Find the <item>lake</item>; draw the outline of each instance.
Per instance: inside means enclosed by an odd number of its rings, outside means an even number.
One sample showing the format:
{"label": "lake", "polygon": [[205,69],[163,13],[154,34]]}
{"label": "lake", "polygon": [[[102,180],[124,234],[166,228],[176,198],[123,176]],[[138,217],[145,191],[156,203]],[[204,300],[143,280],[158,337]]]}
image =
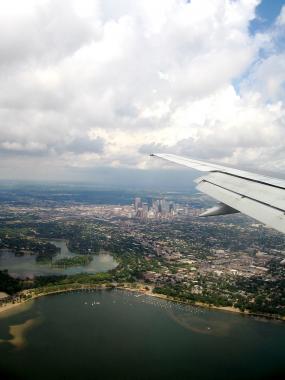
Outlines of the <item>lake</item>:
{"label": "lake", "polygon": [[[70,275],[82,273],[91,273],[104,272],[113,269],[117,266],[117,263],[110,253],[102,251],[102,253],[93,256],[93,260],[88,265],[63,268],[59,268],[53,267],[49,264],[41,264],[36,262],[36,255],[30,255],[16,256],[13,252],[6,250],[2,250],[0,253],[0,270],[8,269],[9,274],[15,277],[24,278],[28,277],[31,278],[35,276],[50,275]],[[49,242],[60,248],[60,252],[55,257],[56,260],[64,257],[70,257],[75,256],[75,253],[71,252],[68,248],[65,240],[50,240]]]}
{"label": "lake", "polygon": [[147,379],[240,380],[285,379],[285,324],[281,322],[257,320],[237,314],[227,313],[178,304],[143,295],[117,290],[75,292],[46,296],[0,314],[0,375],[5,379],[77,380],[82,379]]}

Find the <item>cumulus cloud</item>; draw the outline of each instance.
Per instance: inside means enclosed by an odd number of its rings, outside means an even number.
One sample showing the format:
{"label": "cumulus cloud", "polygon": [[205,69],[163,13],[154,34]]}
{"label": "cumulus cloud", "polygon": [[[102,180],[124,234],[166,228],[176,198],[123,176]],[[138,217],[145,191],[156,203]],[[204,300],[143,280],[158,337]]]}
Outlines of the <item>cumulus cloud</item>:
{"label": "cumulus cloud", "polygon": [[[44,168],[53,166],[55,178],[63,169],[97,167],[150,169],[152,165],[146,155],[153,150],[177,153],[239,165],[249,164],[257,168],[283,170],[285,166],[284,132],[285,124],[284,94],[285,52],[283,44],[285,7],[270,29],[253,35],[249,31],[250,22],[254,19],[258,0],[155,0],[124,0],[118,1],[104,0],[44,0],[8,1],[0,0],[0,152],[3,167],[19,168],[19,156],[22,170],[29,173],[34,160]],[[0,175],[5,176],[6,171],[1,170]]]}

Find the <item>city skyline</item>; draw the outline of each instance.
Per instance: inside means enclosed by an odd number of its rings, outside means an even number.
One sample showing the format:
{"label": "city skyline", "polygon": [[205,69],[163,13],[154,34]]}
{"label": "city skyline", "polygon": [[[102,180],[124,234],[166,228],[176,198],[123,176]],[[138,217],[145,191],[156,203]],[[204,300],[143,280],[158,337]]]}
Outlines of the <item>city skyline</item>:
{"label": "city skyline", "polygon": [[181,215],[189,215],[196,216],[200,214],[200,210],[196,210],[189,203],[183,204],[170,200],[168,200],[164,197],[158,198],[148,198],[147,201],[143,201],[141,197],[136,197],[134,200],[134,213],[129,216],[136,217],[143,220],[152,219],[160,220],[161,219],[170,220],[175,218]]}

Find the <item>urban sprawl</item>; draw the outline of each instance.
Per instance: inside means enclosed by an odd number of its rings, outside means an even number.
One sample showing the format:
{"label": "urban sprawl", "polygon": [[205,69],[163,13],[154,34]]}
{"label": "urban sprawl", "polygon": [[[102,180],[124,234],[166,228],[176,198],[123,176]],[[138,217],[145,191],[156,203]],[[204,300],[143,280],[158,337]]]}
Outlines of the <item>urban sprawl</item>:
{"label": "urban sprawl", "polygon": [[[43,201],[26,205],[7,201],[1,207],[0,232],[0,249],[19,255],[35,254],[47,258],[47,262],[54,260],[57,251],[47,244],[47,239],[66,239],[69,249],[80,255],[89,255],[85,261],[87,266],[90,261],[90,255],[95,255],[103,250],[108,252],[118,261],[118,267],[106,273],[82,274],[72,277],[72,282],[78,284],[104,284],[110,286],[122,286],[145,287],[152,292],[185,302],[231,308],[252,313],[285,318],[285,255],[284,236],[242,215],[232,215],[223,217],[199,218],[198,215],[203,212],[210,202],[208,198],[201,194],[185,195],[167,194],[163,196],[135,196],[132,203],[118,204],[87,204],[76,202],[53,202]],[[45,279],[41,278],[11,279],[12,289],[5,289],[4,280],[0,284],[4,293],[9,293],[8,298],[2,298],[2,304],[24,297],[29,297],[37,287],[61,287],[71,282],[65,275]],[[1,272],[2,278],[7,280],[8,273]]]}

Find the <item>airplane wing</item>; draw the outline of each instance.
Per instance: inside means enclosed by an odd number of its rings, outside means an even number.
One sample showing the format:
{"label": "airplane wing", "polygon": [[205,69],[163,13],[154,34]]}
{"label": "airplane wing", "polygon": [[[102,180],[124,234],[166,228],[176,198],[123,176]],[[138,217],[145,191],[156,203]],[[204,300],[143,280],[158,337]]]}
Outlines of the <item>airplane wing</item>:
{"label": "airplane wing", "polygon": [[197,189],[218,200],[220,203],[199,216],[221,215],[233,213],[237,212],[241,212],[281,232],[285,233],[285,181],[280,179],[273,178],[223,166],[171,154],[164,154],[156,153],[150,155],[161,158],[174,163],[196,169],[197,170],[210,173],[195,180],[197,184]]}

